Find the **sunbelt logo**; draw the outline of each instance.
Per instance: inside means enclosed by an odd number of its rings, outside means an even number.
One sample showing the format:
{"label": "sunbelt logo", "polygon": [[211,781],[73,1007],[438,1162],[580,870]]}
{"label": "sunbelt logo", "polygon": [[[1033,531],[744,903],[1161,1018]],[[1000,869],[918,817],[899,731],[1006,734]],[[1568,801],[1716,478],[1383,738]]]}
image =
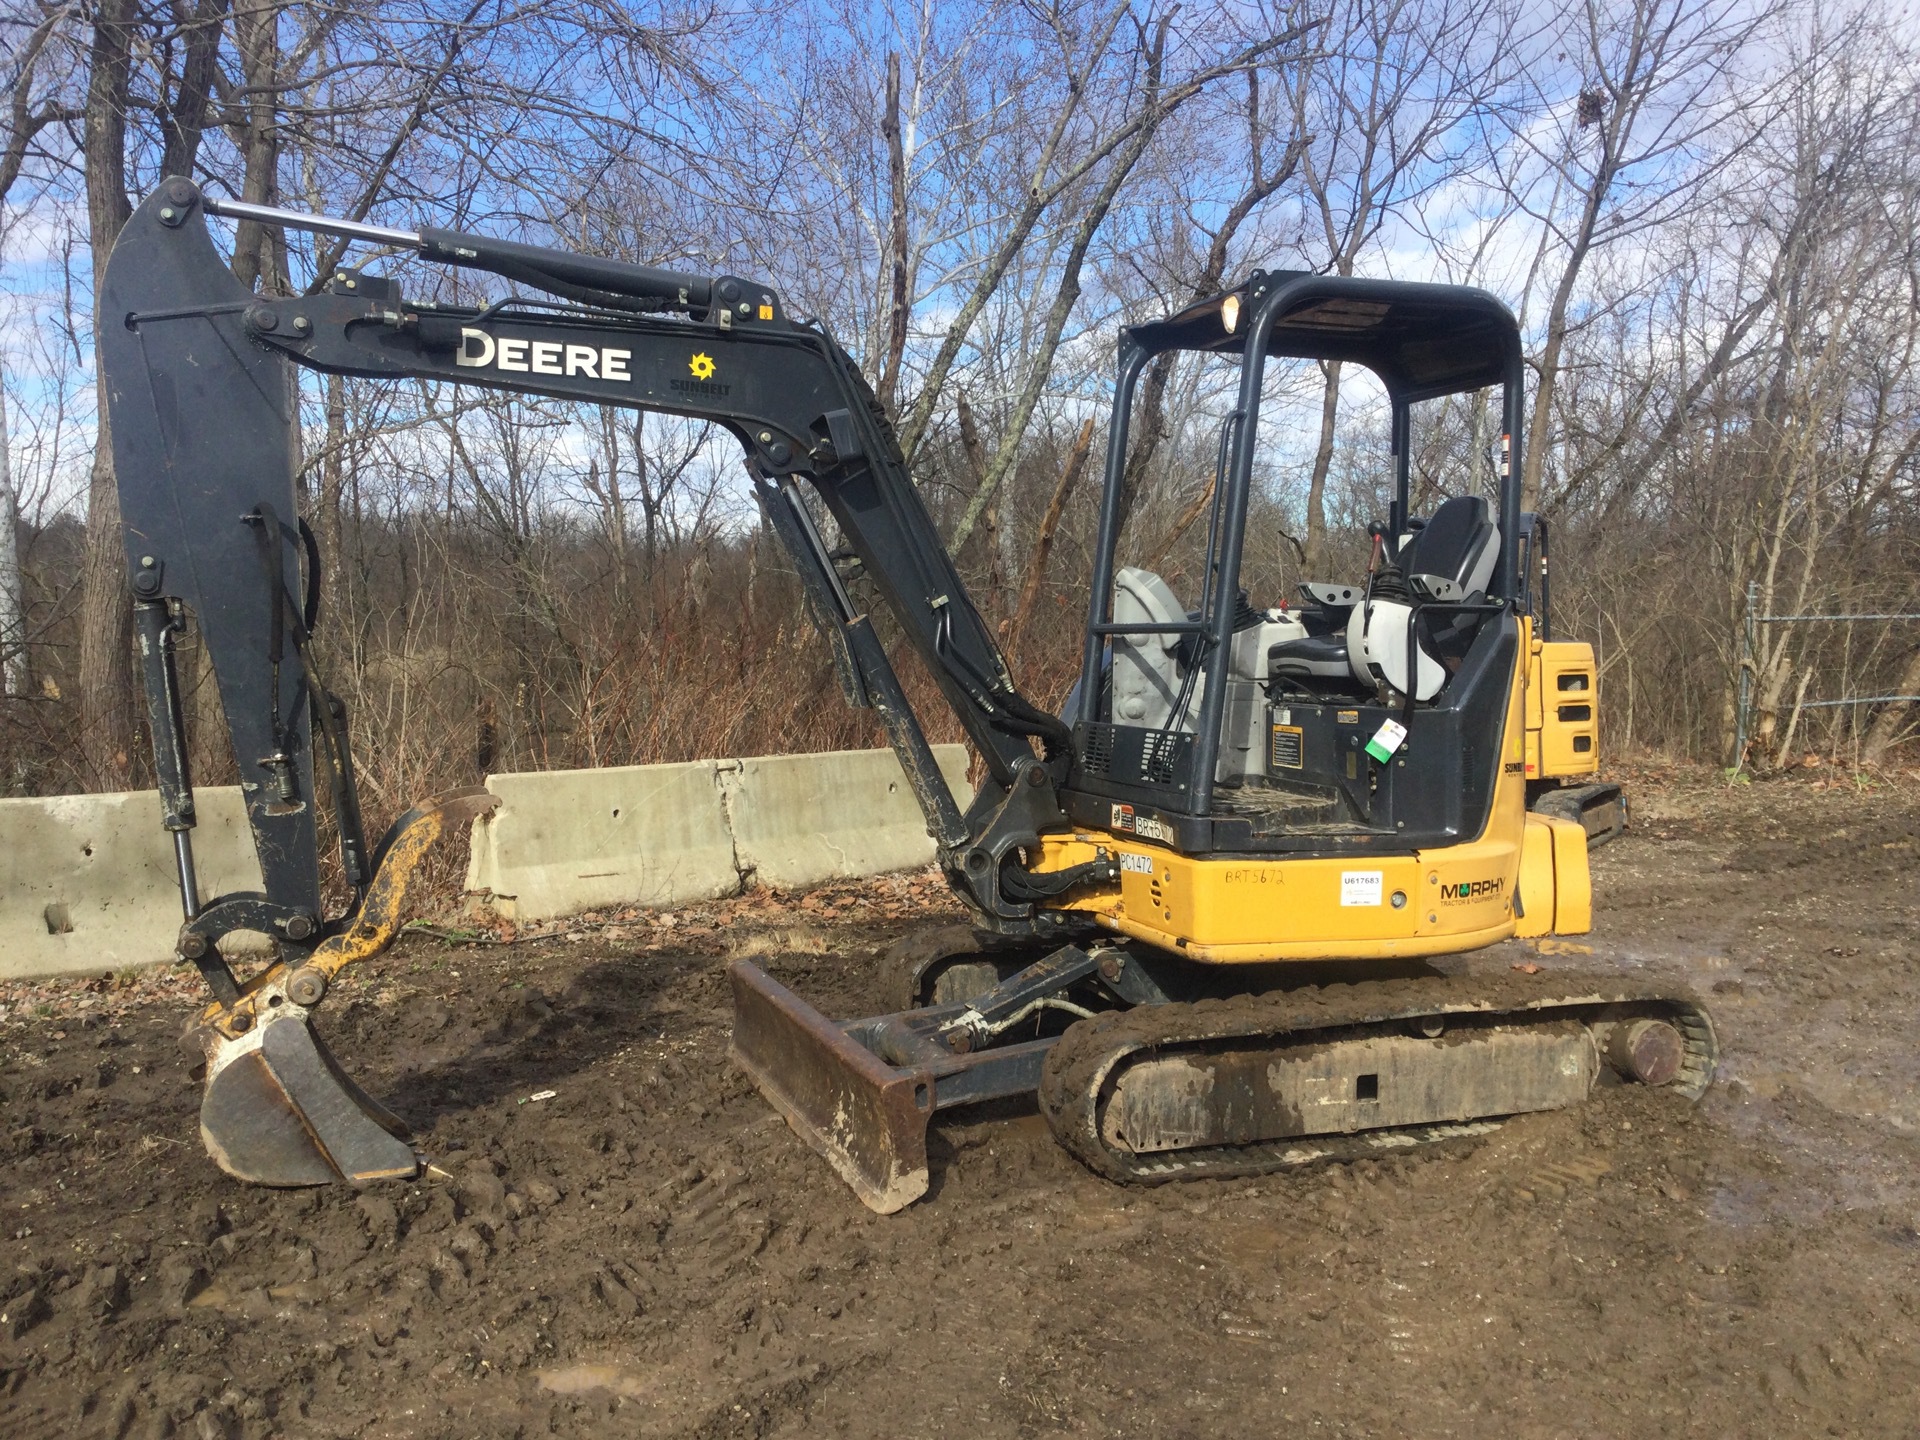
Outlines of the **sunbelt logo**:
{"label": "sunbelt logo", "polygon": [[1504,889],[1504,878],[1487,879],[1444,883],[1440,886],[1440,899],[1447,902],[1467,902],[1484,900],[1500,896]]}

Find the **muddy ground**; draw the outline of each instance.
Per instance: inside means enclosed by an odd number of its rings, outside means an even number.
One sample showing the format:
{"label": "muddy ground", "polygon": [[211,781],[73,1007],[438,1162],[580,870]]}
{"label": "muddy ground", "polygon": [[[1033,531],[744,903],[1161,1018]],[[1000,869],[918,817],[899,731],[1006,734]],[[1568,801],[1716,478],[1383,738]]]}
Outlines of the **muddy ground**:
{"label": "muddy ground", "polygon": [[1521,1119],[1463,1151],[1258,1179],[1127,1191],[1093,1178],[1055,1147],[1031,1112],[956,1119],[937,1126],[934,1193],[893,1218],[871,1216],[726,1064],[725,957],[751,953],[833,1013],[880,1008],[873,958],[936,894],[924,877],[782,899],[767,896],[485,949],[416,936],[330,1002],[329,1037],[352,1071],[410,1119],[440,1172],[417,1184],[293,1194],[243,1189],[217,1174],[196,1141],[197,1088],[176,1039],[191,991],[156,979],[7,987],[0,1027],[0,1234],[0,1435],[39,1436],[937,1435],[1910,1436],[1920,1433],[1920,965],[1915,951],[1920,787],[1778,783],[1735,790],[1678,782],[1641,788],[1635,833],[1597,855],[1594,953],[1510,943],[1457,963],[1472,967],[1611,965],[1688,982],[1710,1001],[1726,1051],[1720,1080],[1702,1106],[1630,1089],[1587,1111]]}

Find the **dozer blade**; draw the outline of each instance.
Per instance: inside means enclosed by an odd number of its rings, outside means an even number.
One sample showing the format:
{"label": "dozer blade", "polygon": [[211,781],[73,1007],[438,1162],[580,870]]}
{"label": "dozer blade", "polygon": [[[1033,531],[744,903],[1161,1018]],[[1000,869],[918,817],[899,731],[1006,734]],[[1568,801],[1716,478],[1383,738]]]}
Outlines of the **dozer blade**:
{"label": "dozer blade", "polygon": [[201,1114],[201,1134],[209,1154],[225,1172],[244,1182],[277,1187],[317,1186],[343,1179],[355,1183],[415,1176],[419,1163],[403,1125],[347,1077],[299,1007],[286,1006],[270,1020],[235,1040],[201,1029],[209,1061]]}
{"label": "dozer blade", "polygon": [[925,1194],[929,1181],[925,1133],[934,1109],[935,1072],[931,1068],[891,1066],[814,1008],[753,965],[742,960],[729,967],[735,1008],[731,1055],[800,1137],[823,1156],[870,1209],[885,1215],[899,1210]]}

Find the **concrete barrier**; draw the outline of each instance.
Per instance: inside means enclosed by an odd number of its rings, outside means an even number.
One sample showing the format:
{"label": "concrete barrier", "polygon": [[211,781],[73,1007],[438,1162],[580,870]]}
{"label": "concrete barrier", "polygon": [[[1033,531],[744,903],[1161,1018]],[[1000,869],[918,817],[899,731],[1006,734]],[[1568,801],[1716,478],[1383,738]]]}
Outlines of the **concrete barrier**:
{"label": "concrete barrier", "polygon": [[[503,800],[499,811],[474,823],[467,888],[492,893],[495,910],[517,921],[548,919],[615,904],[665,905],[700,901],[739,892],[748,883],[793,887],[926,864],[934,848],[897,760],[890,749],[490,776],[486,785]],[[965,803],[967,758],[964,746],[935,747],[944,774]]]}
{"label": "concrete barrier", "polygon": [[[761,884],[788,888],[924,865],[933,858],[934,848],[904,773],[891,749],[753,758],[739,761],[737,770],[722,776],[738,864]],[[963,745],[936,746],[936,757],[963,809],[970,792],[966,785],[967,754]]]}
{"label": "concrete barrier", "polygon": [[[919,809],[890,749],[493,776],[486,783],[503,805],[474,826],[466,886],[491,893],[499,913],[521,921],[558,917],[607,905],[677,905],[736,893],[752,882],[787,888],[923,865],[934,855]],[[157,795],[134,793],[0,800],[0,978],[95,971],[168,959],[180,921],[171,839],[161,827]],[[259,870],[237,787],[198,789],[195,852],[203,896],[260,888]],[[964,809],[967,761],[964,746],[936,746],[936,756]]]}
{"label": "concrete barrier", "polygon": [[[150,792],[0,800],[0,978],[96,971],[169,958],[181,920],[172,841],[162,826],[158,796]],[[261,888],[260,874],[238,787],[210,787],[195,791],[199,824],[192,834],[202,895]]]}
{"label": "concrete barrier", "polygon": [[497,812],[474,823],[466,888],[492,892],[495,910],[509,918],[528,921],[615,904],[661,905],[707,899],[739,890],[740,880],[718,778],[721,761],[491,775],[486,786],[503,801]]}

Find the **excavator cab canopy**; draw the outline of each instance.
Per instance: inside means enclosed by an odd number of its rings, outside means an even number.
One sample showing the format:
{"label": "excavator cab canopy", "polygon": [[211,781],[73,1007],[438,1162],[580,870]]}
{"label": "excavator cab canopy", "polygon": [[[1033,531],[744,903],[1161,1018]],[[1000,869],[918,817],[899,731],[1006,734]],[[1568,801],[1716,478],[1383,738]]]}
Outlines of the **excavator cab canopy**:
{"label": "excavator cab canopy", "polygon": [[1378,375],[1392,397],[1409,403],[1501,384],[1521,353],[1514,316],[1498,298],[1476,288],[1319,276],[1305,271],[1255,272],[1242,286],[1198,301],[1169,317],[1126,328],[1123,342],[1150,356],[1173,350],[1244,355],[1258,306],[1271,316],[1264,349],[1269,356],[1361,364]]}
{"label": "excavator cab canopy", "polygon": [[[1151,806],[1174,846],[1190,854],[1313,847],[1364,850],[1450,843],[1479,831],[1498,771],[1482,738],[1500,719],[1480,712],[1498,701],[1528,597],[1521,579],[1520,439],[1525,375],[1518,324],[1502,301],[1476,288],[1261,270],[1239,286],[1122,332],[1080,685],[1065,717],[1076,727],[1076,766],[1068,786],[1070,815],[1089,824],[1108,807]],[[1308,576],[1302,610],[1247,599],[1242,574],[1270,360],[1357,364],[1379,377],[1390,412],[1391,484],[1374,560],[1407,564],[1418,593],[1377,592],[1376,578]],[[1196,596],[1180,599],[1158,574],[1120,562],[1121,533],[1128,523],[1130,429],[1138,380],[1153,359],[1176,351],[1239,361],[1210,492]],[[1411,407],[1450,395],[1497,390],[1500,395],[1492,496],[1458,495],[1425,520],[1411,515]],[[1381,777],[1342,764],[1319,775],[1310,757],[1296,776],[1290,754],[1267,762],[1263,716],[1298,665],[1329,684],[1309,687],[1309,700],[1327,702],[1330,741],[1345,750],[1364,726],[1394,717],[1436,761],[1420,777],[1389,775],[1405,793],[1392,797]],[[1332,820],[1315,813],[1308,824],[1265,813],[1302,795],[1348,791]],[[1261,814],[1245,819],[1250,796],[1261,796]]]}

